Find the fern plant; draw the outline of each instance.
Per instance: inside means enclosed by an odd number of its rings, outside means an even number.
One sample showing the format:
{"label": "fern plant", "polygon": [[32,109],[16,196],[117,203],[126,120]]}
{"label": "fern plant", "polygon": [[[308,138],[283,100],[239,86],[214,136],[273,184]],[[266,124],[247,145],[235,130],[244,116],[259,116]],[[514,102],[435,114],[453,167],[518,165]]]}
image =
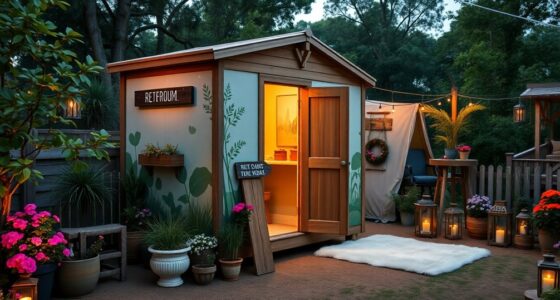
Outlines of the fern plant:
{"label": "fern plant", "polygon": [[453,122],[450,116],[444,109],[438,109],[430,105],[426,105],[423,112],[434,121],[431,127],[435,130],[437,134],[435,137],[436,141],[442,142],[447,149],[454,149],[457,144],[459,135],[468,125],[468,120],[471,114],[477,111],[484,110],[486,107],[480,104],[472,104],[461,109],[457,116],[456,120]]}

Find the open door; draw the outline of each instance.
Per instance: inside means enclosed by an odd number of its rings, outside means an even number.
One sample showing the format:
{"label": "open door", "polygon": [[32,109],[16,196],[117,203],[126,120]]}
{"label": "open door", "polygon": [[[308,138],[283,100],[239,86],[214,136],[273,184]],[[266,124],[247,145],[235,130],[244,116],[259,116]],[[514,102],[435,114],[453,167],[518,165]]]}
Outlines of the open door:
{"label": "open door", "polygon": [[300,138],[300,172],[301,176],[300,203],[300,230],[304,232],[325,233],[346,235],[348,226],[348,101],[348,88],[332,88],[318,88],[300,89],[300,97],[301,101],[300,114],[301,133]]}

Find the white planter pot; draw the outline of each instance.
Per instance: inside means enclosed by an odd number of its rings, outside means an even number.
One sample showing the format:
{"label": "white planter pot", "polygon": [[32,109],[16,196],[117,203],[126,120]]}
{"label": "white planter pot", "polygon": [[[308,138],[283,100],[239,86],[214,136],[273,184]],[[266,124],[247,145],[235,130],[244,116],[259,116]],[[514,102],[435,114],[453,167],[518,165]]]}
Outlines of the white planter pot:
{"label": "white planter pot", "polygon": [[156,250],[151,245],[148,249],[151,254],[152,252],[152,257],[150,261],[150,267],[155,274],[159,276],[158,285],[164,287],[176,287],[183,284],[183,280],[180,276],[188,269],[190,262],[188,255],[189,247],[177,250]]}

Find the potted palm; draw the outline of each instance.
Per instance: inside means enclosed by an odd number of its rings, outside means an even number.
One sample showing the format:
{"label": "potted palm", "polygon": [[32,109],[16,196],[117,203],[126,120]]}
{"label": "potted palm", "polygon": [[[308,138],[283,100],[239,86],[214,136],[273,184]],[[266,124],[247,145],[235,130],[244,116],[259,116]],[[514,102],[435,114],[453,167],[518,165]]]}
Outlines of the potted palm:
{"label": "potted palm", "polygon": [[423,112],[433,120],[431,127],[435,130],[437,134],[435,137],[436,141],[442,142],[445,146],[445,154],[446,158],[453,159],[457,158],[458,154],[455,148],[457,144],[460,133],[465,129],[468,124],[468,120],[472,113],[485,109],[485,106],[478,104],[472,104],[461,109],[454,122],[452,119],[444,109],[438,109],[432,106],[428,105],[425,106]]}
{"label": "potted palm", "polygon": [[170,218],[160,219],[150,222],[145,237],[146,244],[150,245],[148,251],[153,254],[150,262],[150,266],[153,272],[159,276],[158,285],[164,287],[176,287],[183,284],[183,280],[181,276],[188,269],[190,262],[188,255],[189,248],[186,244],[188,236],[184,223],[181,218]]}
{"label": "potted palm", "polygon": [[216,271],[215,258],[215,250],[217,246],[217,239],[213,236],[202,234],[198,234],[193,237],[187,242],[187,246],[191,249],[189,253],[192,265],[191,269],[193,274],[194,280],[197,284],[204,285],[209,284],[213,279]]}
{"label": "potted palm", "polygon": [[399,210],[401,220],[401,224],[405,226],[410,226],[414,225],[414,210],[415,208],[414,204],[418,199],[420,195],[420,189],[414,186],[409,189],[404,195],[397,194],[393,194],[392,197]]}

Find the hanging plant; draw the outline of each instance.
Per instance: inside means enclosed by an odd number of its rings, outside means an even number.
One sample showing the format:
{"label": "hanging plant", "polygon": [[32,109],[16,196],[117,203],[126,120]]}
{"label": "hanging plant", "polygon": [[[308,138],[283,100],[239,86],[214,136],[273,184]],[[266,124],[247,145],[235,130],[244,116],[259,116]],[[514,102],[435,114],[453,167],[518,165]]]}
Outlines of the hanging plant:
{"label": "hanging plant", "polygon": [[[382,164],[386,159],[389,153],[388,146],[384,140],[375,138],[371,140],[366,144],[365,149],[366,150],[365,157],[367,161],[371,164],[376,165]],[[375,151],[376,148],[379,148],[379,150]]]}

